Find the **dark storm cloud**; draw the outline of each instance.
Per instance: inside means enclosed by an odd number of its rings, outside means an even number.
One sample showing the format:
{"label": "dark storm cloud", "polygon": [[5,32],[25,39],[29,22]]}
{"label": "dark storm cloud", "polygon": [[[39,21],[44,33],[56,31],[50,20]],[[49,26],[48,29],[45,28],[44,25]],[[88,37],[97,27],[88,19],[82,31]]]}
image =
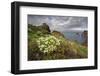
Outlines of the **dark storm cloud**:
{"label": "dark storm cloud", "polygon": [[50,16],[46,15],[28,15],[28,24],[32,24],[38,26],[42,24],[43,23],[47,23],[49,26],[51,30],[65,31],[70,30],[87,30],[88,18],[87,17],[83,17],[71,16],[52,16],[48,15]]}

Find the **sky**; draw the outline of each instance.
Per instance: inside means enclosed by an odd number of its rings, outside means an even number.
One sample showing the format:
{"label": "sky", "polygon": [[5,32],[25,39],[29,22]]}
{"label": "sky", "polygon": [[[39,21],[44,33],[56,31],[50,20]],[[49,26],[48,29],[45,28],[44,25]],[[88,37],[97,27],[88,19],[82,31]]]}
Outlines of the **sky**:
{"label": "sky", "polygon": [[39,26],[43,23],[47,23],[49,26],[51,31],[55,30],[58,31],[64,32],[65,31],[82,31],[87,30],[88,26],[88,17],[84,17],[72,16],[57,16],[53,15],[55,16],[51,15],[53,16],[49,15],[28,15],[28,24],[32,24],[36,26]]}

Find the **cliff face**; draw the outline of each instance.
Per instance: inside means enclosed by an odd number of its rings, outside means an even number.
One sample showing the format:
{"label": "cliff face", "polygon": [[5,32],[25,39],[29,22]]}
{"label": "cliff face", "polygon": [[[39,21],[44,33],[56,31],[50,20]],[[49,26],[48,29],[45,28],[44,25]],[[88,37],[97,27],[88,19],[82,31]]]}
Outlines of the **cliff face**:
{"label": "cliff face", "polygon": [[59,36],[63,37],[65,36],[61,33],[57,31],[54,31],[50,34],[56,37],[61,37]]}
{"label": "cliff face", "polygon": [[84,46],[88,47],[88,43],[87,45],[88,41],[88,32],[86,31],[84,31],[83,34],[82,34],[85,39],[84,43],[83,44]]}
{"label": "cliff face", "polygon": [[49,34],[50,32],[49,26],[45,23],[44,23],[40,26],[36,26],[29,24],[28,25],[28,32],[34,32],[32,33],[36,32],[34,33],[39,32],[40,32],[44,34]]}
{"label": "cliff face", "polygon": [[49,32],[50,32],[50,28],[49,27],[46,23],[41,23],[43,24],[39,27],[46,30]]}
{"label": "cliff face", "polygon": [[87,48],[78,43],[74,42],[75,41],[70,41],[65,38],[63,34],[57,31],[55,31],[51,32],[49,27],[46,23],[42,23],[44,24],[41,24],[41,26],[36,26],[28,24],[28,60],[46,60],[61,59],[68,59],[83,58],[87,58]]}

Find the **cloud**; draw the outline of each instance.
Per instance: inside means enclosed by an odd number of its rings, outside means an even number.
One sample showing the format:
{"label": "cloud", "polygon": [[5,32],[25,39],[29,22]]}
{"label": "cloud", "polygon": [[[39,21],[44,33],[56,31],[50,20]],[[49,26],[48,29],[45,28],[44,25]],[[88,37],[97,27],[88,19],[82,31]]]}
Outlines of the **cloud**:
{"label": "cloud", "polygon": [[61,31],[77,30],[87,30],[88,18],[87,17],[83,17],[69,16],[57,16],[43,15],[28,15],[28,24],[32,24],[38,26],[42,24],[43,23],[47,23],[52,31],[54,30]]}

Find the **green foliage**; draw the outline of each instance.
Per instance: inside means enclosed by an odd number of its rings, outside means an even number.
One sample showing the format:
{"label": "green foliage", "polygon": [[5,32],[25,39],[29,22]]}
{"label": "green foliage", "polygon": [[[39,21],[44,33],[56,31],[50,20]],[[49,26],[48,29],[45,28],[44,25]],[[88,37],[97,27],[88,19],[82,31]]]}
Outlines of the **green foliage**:
{"label": "green foliage", "polygon": [[65,38],[63,34],[57,31],[50,32],[50,30],[47,24],[45,23],[44,23],[40,26],[28,25],[28,60],[45,60],[60,59],[68,59],[83,58],[87,58],[87,47],[83,46],[80,44],[74,41],[71,41]]}

